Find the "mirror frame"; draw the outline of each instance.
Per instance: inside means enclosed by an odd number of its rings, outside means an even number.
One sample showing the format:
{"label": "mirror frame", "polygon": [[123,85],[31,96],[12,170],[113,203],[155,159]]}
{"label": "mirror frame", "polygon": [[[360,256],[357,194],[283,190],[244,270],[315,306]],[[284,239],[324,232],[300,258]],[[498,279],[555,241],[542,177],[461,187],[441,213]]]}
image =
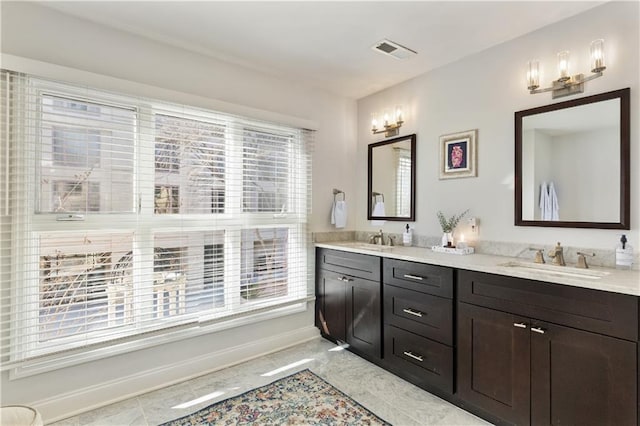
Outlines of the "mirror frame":
{"label": "mirror frame", "polygon": [[[612,229],[630,230],[630,88],[618,90],[521,111],[515,112],[515,226],[530,226],[576,228]],[[620,99],[620,140],[620,191],[619,222],[613,222],[557,221],[522,220],[522,138],[523,118],[533,115],[604,101],[612,99]]]}
{"label": "mirror frame", "polygon": [[[404,221],[411,222],[415,221],[416,169],[416,134],[412,134],[374,143],[368,145],[368,185],[367,220]],[[373,148],[408,140],[410,140],[411,150],[411,178],[410,211],[410,215],[402,217],[394,216],[372,216],[372,190],[372,185],[373,175],[372,170],[373,152]]]}

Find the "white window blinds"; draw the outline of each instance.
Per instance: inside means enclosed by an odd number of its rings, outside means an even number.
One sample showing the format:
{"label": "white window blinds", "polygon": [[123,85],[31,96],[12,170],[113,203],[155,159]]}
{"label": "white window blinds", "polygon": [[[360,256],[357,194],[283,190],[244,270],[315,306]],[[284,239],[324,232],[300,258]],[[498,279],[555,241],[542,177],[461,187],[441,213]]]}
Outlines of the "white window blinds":
{"label": "white window blinds", "polygon": [[312,266],[306,221],[310,212],[313,132],[190,107],[78,87],[2,70],[2,172],[0,176],[1,213],[0,236],[2,291],[0,295],[1,358],[4,369],[38,358],[47,360],[140,339],[152,333],[164,333],[308,301]]}
{"label": "white window blinds", "polygon": [[409,217],[411,214],[410,200],[411,184],[411,150],[400,148],[394,148],[396,155],[396,208],[395,215],[401,217]]}

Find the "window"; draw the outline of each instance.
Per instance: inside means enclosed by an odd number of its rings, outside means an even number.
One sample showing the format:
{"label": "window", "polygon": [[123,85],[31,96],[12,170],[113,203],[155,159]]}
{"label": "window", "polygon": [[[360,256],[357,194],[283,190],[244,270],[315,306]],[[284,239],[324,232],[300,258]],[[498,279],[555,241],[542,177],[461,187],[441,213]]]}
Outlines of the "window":
{"label": "window", "polygon": [[290,144],[286,135],[279,135],[251,129],[245,129],[243,133],[243,211],[248,212],[278,212],[287,207],[287,200],[289,173],[289,155],[288,148]]}
{"label": "window", "polygon": [[273,228],[269,229],[248,229],[242,231],[242,266],[243,275],[241,281],[241,294],[244,302],[258,299],[266,299],[286,294],[288,278],[287,273],[287,229]]}
{"label": "window", "polygon": [[225,127],[214,122],[161,114],[155,114],[155,201],[157,214],[186,213],[224,213],[225,171],[225,152],[226,148]]}
{"label": "window", "polygon": [[410,207],[411,179],[411,154],[410,150],[399,148],[394,148],[397,157],[396,178],[396,209],[395,216],[406,217],[411,216]]}
{"label": "window", "polygon": [[52,131],[52,143],[53,165],[59,167],[83,167],[88,169],[100,165],[100,135],[99,131],[91,129],[72,128],[53,125],[51,129]]}
{"label": "window", "polygon": [[2,71],[3,102],[11,106],[1,119],[12,129],[0,148],[9,153],[9,166],[0,178],[2,199],[6,222],[0,241],[0,248],[12,252],[1,280],[10,288],[2,299],[3,311],[12,313],[1,318],[3,364],[16,366],[35,357],[47,357],[54,369],[57,352],[80,353],[122,342],[141,341],[150,334],[207,324],[306,301],[311,267],[308,263],[307,219],[310,203],[310,164],[311,132],[179,105],[92,90]]}
{"label": "window", "polygon": [[35,127],[32,141],[39,160],[39,166],[32,171],[39,176],[40,207],[36,210],[41,213],[84,212],[132,212],[134,208],[134,149],[137,113],[135,107],[112,105],[39,92],[34,99],[37,107],[31,112]]}
{"label": "window", "polygon": [[[123,289],[132,284],[132,280],[122,276],[123,268],[117,260],[131,253],[133,241],[133,234],[77,233],[39,233],[39,271],[40,279],[38,308],[37,312],[38,330],[37,342],[42,346],[53,345],[58,341],[74,336],[86,336],[93,331],[104,329],[123,317],[122,302],[112,300],[125,294],[114,294],[114,284]],[[127,265],[127,271],[131,276],[131,265]]]}

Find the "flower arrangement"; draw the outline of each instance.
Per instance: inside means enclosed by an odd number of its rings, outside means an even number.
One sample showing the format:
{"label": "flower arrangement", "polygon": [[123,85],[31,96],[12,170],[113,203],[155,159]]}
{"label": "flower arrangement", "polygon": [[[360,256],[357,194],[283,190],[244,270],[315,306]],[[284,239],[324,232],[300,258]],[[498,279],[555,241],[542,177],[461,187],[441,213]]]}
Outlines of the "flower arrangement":
{"label": "flower arrangement", "polygon": [[457,225],[462,217],[463,217],[470,211],[468,209],[458,215],[454,215],[447,219],[441,211],[438,211],[437,214],[438,219],[443,232],[445,233],[449,233],[453,232],[453,230]]}

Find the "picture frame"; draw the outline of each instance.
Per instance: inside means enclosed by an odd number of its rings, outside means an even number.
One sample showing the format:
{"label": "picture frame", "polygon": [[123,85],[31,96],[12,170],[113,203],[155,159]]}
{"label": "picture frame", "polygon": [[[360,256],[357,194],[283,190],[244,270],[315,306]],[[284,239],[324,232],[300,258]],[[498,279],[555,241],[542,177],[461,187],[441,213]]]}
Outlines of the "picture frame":
{"label": "picture frame", "polygon": [[471,177],[477,177],[477,152],[476,154],[477,129],[469,130],[440,136],[440,179],[445,179]]}

